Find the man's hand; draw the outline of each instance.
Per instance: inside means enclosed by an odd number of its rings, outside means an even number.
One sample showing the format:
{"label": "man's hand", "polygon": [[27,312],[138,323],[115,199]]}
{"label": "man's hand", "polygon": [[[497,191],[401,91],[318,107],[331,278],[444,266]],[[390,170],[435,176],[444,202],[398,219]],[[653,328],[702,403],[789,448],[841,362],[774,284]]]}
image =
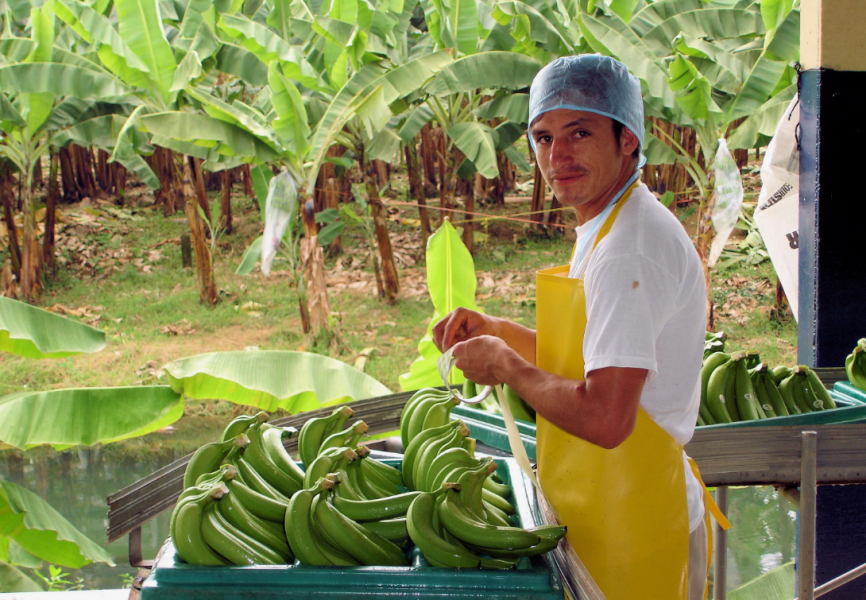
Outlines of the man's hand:
{"label": "man's hand", "polygon": [[433,340],[438,349],[443,352],[458,343],[483,335],[496,335],[494,322],[493,318],[465,308],[460,307],[449,313],[436,324],[433,329]]}
{"label": "man's hand", "polygon": [[464,376],[479,385],[496,385],[504,382],[502,367],[510,360],[519,359],[515,351],[510,348],[503,340],[489,335],[482,335],[454,345],[452,356],[456,359],[455,366],[463,372]]}

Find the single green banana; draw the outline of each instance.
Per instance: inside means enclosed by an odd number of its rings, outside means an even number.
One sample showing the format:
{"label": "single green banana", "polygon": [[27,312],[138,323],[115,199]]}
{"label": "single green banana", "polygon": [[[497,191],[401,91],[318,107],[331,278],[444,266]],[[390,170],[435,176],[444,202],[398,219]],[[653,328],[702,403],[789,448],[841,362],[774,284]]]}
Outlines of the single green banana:
{"label": "single green banana", "polygon": [[777,386],[780,386],[782,381],[791,375],[792,371],[791,367],[781,366],[777,366],[769,371],[772,379]]}
{"label": "single green banana", "polygon": [[189,499],[185,502],[176,506],[172,515],[170,531],[172,542],[177,553],[183,561],[193,565],[225,565],[230,563],[218,553],[211,549],[202,536],[202,524],[205,508],[210,505],[224,493],[224,487],[212,490]]}
{"label": "single green banana", "polygon": [[298,450],[301,460],[305,466],[309,466],[318,455],[319,448],[324,440],[335,431],[340,429],[348,418],[354,414],[354,410],[347,406],[337,407],[328,417],[320,417],[307,420],[302,427],[298,439]]}
{"label": "single green banana", "polygon": [[444,493],[444,489],[436,493],[422,493],[412,502],[407,513],[407,528],[411,539],[420,550],[431,565],[458,568],[475,568],[480,566],[480,558],[469,550],[461,543],[455,544],[450,542],[440,535],[437,526],[434,522],[434,518],[437,514],[437,497]]}
{"label": "single green banana", "polygon": [[244,457],[238,457],[233,464],[238,468],[238,472],[242,481],[249,487],[260,494],[268,497],[283,504],[288,504],[290,498],[286,496],[272,486],[246,461]]}
{"label": "single green banana", "polygon": [[291,457],[283,444],[283,437],[285,437],[285,431],[281,428],[270,428],[262,432],[261,437],[262,446],[269,457],[276,467],[295,481],[299,488],[303,487],[304,473],[297,464]]}
{"label": "single green banana", "polygon": [[250,512],[229,492],[218,501],[217,508],[222,516],[234,527],[256,541],[277,553],[285,563],[290,564],[295,560],[287,542],[284,529],[279,529],[277,533],[264,521],[255,516]]}
{"label": "single green banana", "polygon": [[406,403],[401,414],[400,428],[401,434],[401,439],[404,449],[408,447],[410,441],[409,436],[409,423],[415,410],[424,401],[430,399],[443,399],[450,396],[450,392],[431,388],[424,388],[416,392]]}
{"label": "single green banana", "polygon": [[301,564],[315,566],[326,566],[333,565],[332,561],[322,552],[313,528],[311,520],[311,507],[313,500],[321,490],[317,486],[312,489],[304,489],[294,495],[287,508],[285,515],[285,529],[288,542],[295,556]]}
{"label": "single green banana", "polygon": [[738,408],[738,412],[742,420],[757,420],[762,418],[763,411],[758,403],[753,385],[747,369],[746,363],[744,358],[737,359],[731,358],[735,363],[735,395]]}
{"label": "single green banana", "polygon": [[409,562],[406,556],[399,547],[377,534],[367,530],[338,511],[327,496],[320,499],[315,508],[315,518],[317,523],[327,534],[329,541],[335,541],[339,544],[338,549],[348,553],[363,564],[370,566],[408,566]]}
{"label": "single green banana", "polygon": [[701,396],[702,402],[706,403],[707,389],[708,383],[710,376],[714,370],[730,360],[730,355],[722,352],[715,352],[703,360],[701,371]]}
{"label": "single green banana", "polygon": [[203,474],[212,473],[218,469],[229,452],[236,447],[242,447],[249,443],[248,436],[241,435],[226,441],[204,444],[191,457],[184,472],[183,487],[187,488],[195,485],[197,478]]}
{"label": "single green banana", "polygon": [[464,381],[462,389],[462,395],[464,399],[474,398],[477,394],[477,387],[475,383],[467,378]]}
{"label": "single green banana", "polygon": [[752,385],[755,391],[755,396],[759,404],[762,408],[766,418],[773,418],[778,416],[771,402],[764,382],[765,372],[755,371],[750,377],[752,381]]}
{"label": "single green banana", "polygon": [[222,434],[221,441],[226,441],[246,432],[252,425],[259,423],[263,423],[268,421],[268,414],[264,411],[260,411],[254,415],[241,415],[232,420],[227,426]]}
{"label": "single green banana", "polygon": [[369,426],[361,420],[355,422],[352,426],[331,435],[322,442],[318,452],[320,454],[325,450],[330,448],[347,447],[354,447],[363,435],[369,430]]}
{"label": "single green banana", "polygon": [[[399,489],[405,487],[402,472],[395,468],[368,456],[363,462],[362,469],[369,474],[370,472],[374,471],[389,482],[395,487]],[[380,483],[380,487],[388,488]]]}
{"label": "single green banana", "polygon": [[698,416],[699,420],[703,421],[703,425],[710,425],[715,424],[715,420],[713,419],[708,407],[703,402],[699,406],[699,411]]}
{"label": "single green banana", "polygon": [[471,548],[495,558],[502,558],[506,559],[541,555],[548,552],[553,549],[558,545],[558,538],[548,538],[543,540],[536,545],[526,548],[502,550],[487,548]]}
{"label": "single green banana", "polygon": [[511,486],[507,484],[501,484],[497,483],[488,477],[483,482],[483,487],[505,499],[507,499],[511,496],[512,492]]}
{"label": "single green banana", "polygon": [[516,513],[516,510],[513,505],[503,498],[489,490],[482,487],[481,489],[481,493],[483,500],[494,506],[508,515]]}
{"label": "single green banana", "polygon": [[816,373],[811,369],[807,369],[806,374],[807,382],[816,398],[822,402],[824,409],[835,409],[837,406],[833,398]]}
{"label": "single green banana", "polygon": [[440,427],[426,430],[414,437],[405,450],[402,465],[402,475],[405,486],[410,490],[414,490],[415,486],[412,477],[412,470],[414,466],[415,459],[420,450],[431,440],[438,436],[446,435],[450,430],[455,429],[463,425],[462,421],[452,421]]}
{"label": "single green banana", "polygon": [[266,451],[262,439],[262,431],[260,426],[256,425],[246,431],[250,441],[244,452],[244,459],[272,486],[285,496],[289,498],[303,487],[303,483],[295,479],[296,475],[293,470],[291,475],[277,466]]}
{"label": "single green banana", "polygon": [[733,400],[726,397],[727,381],[733,374],[732,368],[734,365],[729,360],[713,370],[709,377],[707,387],[706,403],[710,412],[717,423],[731,423],[733,421],[728,409]]}
{"label": "single green banana", "polygon": [[733,422],[744,420],[739,413],[739,409],[736,398],[736,376],[737,370],[735,360],[735,356],[741,357],[743,353],[734,353],[730,362],[729,375],[725,380],[725,397],[727,401],[725,405]]}
{"label": "single green banana", "polygon": [[237,500],[251,513],[260,518],[274,523],[283,524],[284,522],[287,505],[259,493],[255,491],[240,481],[233,481],[227,484],[231,494],[235,495]]}
{"label": "single green banana", "polygon": [[407,522],[405,517],[376,521],[370,521],[358,524],[364,529],[374,533],[393,543],[399,547],[405,546],[410,540],[407,527]]}
{"label": "single green banana", "polygon": [[414,491],[375,500],[357,501],[350,500],[337,496],[332,497],[333,504],[338,510],[349,518],[360,523],[395,518],[404,516],[412,502],[421,492]]}
{"label": "single green banana", "polygon": [[357,460],[357,453],[353,450],[349,448],[332,448],[325,451],[310,464],[305,473],[304,487],[308,488],[313,486],[320,478],[324,478],[329,473],[339,469],[341,465],[350,460]]}
{"label": "single green banana", "polygon": [[448,423],[453,409],[461,401],[456,397],[451,397],[441,402],[434,403],[427,412],[422,425],[422,429],[428,429],[437,427]]}
{"label": "single green banana", "polygon": [[485,500],[482,500],[482,508],[484,512],[484,518],[483,520],[489,524],[508,527],[514,526],[514,524],[506,513],[495,506],[489,503]]}
{"label": "single green banana", "polygon": [[[819,411],[824,410],[824,402],[816,396],[808,378],[808,373],[812,371],[806,366],[800,365],[794,369],[798,376],[796,385],[800,388],[804,402],[812,411]],[[820,387],[824,386],[819,382]]]}
{"label": "single green banana", "polygon": [[413,482],[418,482],[416,488],[425,484],[429,466],[440,453],[453,448],[459,448],[462,442],[469,434],[469,429],[464,425],[441,438],[435,438],[428,443],[423,450],[417,454],[412,471]]}
{"label": "single green banana", "polygon": [[791,414],[785,401],[780,392],[777,384],[773,381],[772,376],[768,373],[763,373],[760,378],[761,383],[764,385],[769,401],[773,408],[773,409],[777,416],[788,416]]}
{"label": "single green banana", "polygon": [[541,541],[540,536],[525,529],[514,527],[503,527],[490,525],[477,519],[459,500],[459,492],[453,489],[449,489],[439,510],[439,518],[443,526],[453,535],[462,541],[479,547],[504,549],[515,548],[524,548],[536,545]]}
{"label": "single green banana", "polygon": [[792,374],[785,378],[779,383],[778,387],[780,394],[784,401],[790,415],[802,414],[802,410],[799,404],[794,397],[794,375]]}
{"label": "single green banana", "polygon": [[283,564],[283,559],[274,551],[244,534],[229,524],[216,509],[216,506],[212,503],[205,509],[201,524],[201,532],[203,538],[211,549],[223,556],[231,563],[235,565],[254,565]]}
{"label": "single green banana", "polygon": [[369,461],[379,462],[366,456],[358,461],[360,470],[363,477],[369,482],[386,493],[386,497],[402,493],[402,475],[397,471],[400,477],[400,486],[395,485],[392,479],[385,477],[375,464]]}

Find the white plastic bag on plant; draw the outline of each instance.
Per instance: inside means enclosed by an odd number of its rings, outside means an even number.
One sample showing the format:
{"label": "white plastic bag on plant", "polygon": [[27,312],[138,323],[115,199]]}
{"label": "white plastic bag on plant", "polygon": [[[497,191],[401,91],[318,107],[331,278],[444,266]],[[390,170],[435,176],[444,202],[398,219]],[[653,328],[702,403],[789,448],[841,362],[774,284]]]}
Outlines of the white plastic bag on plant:
{"label": "white plastic bag on plant", "polygon": [[708,264],[711,268],[716,263],[725,245],[739,218],[744,193],[740,171],[728,148],[725,139],[719,139],[719,146],[714,160],[715,180],[714,196],[715,201],[711,217],[716,234],[711,247]]}
{"label": "white plastic bag on plant", "polygon": [[261,270],[265,275],[269,275],[272,263],[287,228],[295,216],[297,208],[298,192],[295,181],[288,171],[284,170],[270,180],[265,210],[265,227],[263,236]]}

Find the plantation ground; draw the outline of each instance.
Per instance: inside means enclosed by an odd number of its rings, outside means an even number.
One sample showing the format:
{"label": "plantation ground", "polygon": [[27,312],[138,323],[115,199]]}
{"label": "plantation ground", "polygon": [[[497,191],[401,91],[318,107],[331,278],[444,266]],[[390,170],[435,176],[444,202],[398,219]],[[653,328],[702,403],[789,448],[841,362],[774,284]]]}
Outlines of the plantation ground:
{"label": "plantation ground", "polygon": [[[165,219],[144,187],[131,188],[124,207],[107,200],[61,206],[62,221],[58,226],[59,267],[49,279],[39,305],[99,327],[107,333],[108,345],[102,353],[53,361],[33,361],[0,354],[0,395],[31,389],[156,383],[160,367],[171,360],[204,352],[250,348],[313,351],[355,364],[396,392],[399,377],[417,356],[417,342],[424,334],[433,312],[426,290],[423,247],[415,208],[392,204],[390,229],[398,263],[402,288],[399,302],[389,306],[377,300],[375,281],[368,262],[369,252],[361,226],[347,222],[341,255],[325,254],[332,315],[332,335],[315,338],[302,333],[295,294],[279,257],[269,278],[257,271],[244,277],[233,273],[245,248],[263,229],[257,201],[244,197],[238,185],[233,196],[235,232],[219,237],[215,265],[221,300],[214,308],[199,304],[194,270],[181,268],[180,235],[187,230],[182,214]],[[494,218],[480,223],[476,246],[477,300],[488,314],[510,318],[534,326],[534,270],[567,262],[574,236],[571,228],[550,235],[534,233],[527,224],[496,219],[529,211],[526,184],[504,208],[481,207]],[[796,363],[796,323],[789,317],[783,321],[771,319],[777,278],[768,260],[757,266],[740,265],[711,274],[717,329],[729,333],[729,349],[757,350],[770,366]],[[758,195],[757,163],[744,170],[748,201]],[[685,194],[674,212],[685,215],[684,225],[691,234],[695,228]],[[393,201],[404,202],[407,197],[399,175],[395,176]],[[745,234],[737,231],[728,246],[734,247]],[[573,216],[566,210],[565,223],[574,226]]]}

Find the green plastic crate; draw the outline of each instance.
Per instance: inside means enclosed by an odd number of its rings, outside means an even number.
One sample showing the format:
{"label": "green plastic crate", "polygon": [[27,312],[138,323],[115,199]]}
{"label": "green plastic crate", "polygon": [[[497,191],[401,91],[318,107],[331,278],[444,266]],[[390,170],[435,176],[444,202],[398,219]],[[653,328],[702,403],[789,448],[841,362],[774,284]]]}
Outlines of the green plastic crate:
{"label": "green plastic crate", "polygon": [[840,381],[835,383],[831,391],[831,393],[835,399],[841,398],[842,400],[854,403],[866,404],[866,392],[849,381]]}
{"label": "green plastic crate", "polygon": [[[504,419],[501,415],[463,405],[458,405],[453,409],[451,417],[454,420],[459,419],[463,421],[470,430],[472,437],[486,446],[511,453],[510,445],[505,427]],[[536,424],[520,420],[515,421],[530,460],[536,460]]]}
{"label": "green plastic crate", "polygon": [[[266,600],[303,599],[332,600],[413,598],[418,599],[441,599],[562,600],[564,592],[559,575],[547,556],[523,558],[514,570],[452,569],[431,567],[416,548],[411,549],[412,567],[321,567],[294,565],[236,566],[229,567],[195,566],[176,561],[173,546],[167,543],[166,549],[150,576],[143,582],[141,600],[217,599],[236,600],[247,599]],[[513,494],[510,500],[515,506],[519,524],[525,527],[537,526],[539,512],[531,484],[512,458],[497,458],[498,474],[512,486]],[[386,461],[391,464],[399,465],[399,461]]]}

